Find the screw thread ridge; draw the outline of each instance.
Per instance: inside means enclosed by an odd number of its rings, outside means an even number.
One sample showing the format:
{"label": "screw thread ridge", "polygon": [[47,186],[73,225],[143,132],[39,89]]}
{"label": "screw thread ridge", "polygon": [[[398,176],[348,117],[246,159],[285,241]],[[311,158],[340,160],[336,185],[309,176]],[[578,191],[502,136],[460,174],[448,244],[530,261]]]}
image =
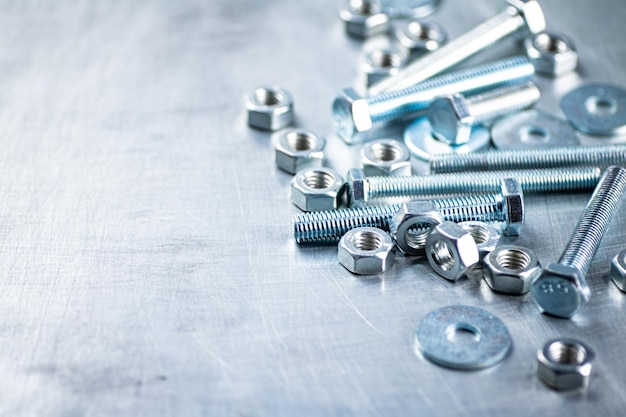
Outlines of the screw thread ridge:
{"label": "screw thread ridge", "polygon": [[474,118],[474,124],[485,122],[491,120],[526,109],[534,104],[540,99],[541,93],[537,86],[533,82],[529,82],[519,85],[514,85],[506,87],[490,92],[471,97],[466,99],[466,104],[469,112]]}

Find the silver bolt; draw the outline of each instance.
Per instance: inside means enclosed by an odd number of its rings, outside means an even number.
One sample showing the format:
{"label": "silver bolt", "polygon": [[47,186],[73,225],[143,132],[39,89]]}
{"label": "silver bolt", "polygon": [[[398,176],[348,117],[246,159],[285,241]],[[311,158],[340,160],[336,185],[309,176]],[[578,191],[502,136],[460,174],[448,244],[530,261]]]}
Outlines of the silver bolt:
{"label": "silver bolt", "polygon": [[570,318],[589,300],[591,293],[585,278],[590,268],[593,259],[600,245],[601,240],[618,208],[626,189],[626,169],[614,166],[608,168],[603,175],[579,220],[570,240],[558,263],[553,263],[543,270],[541,274],[531,286],[531,292],[542,309],[547,313],[557,317]]}
{"label": "silver bolt", "polygon": [[460,145],[469,142],[473,126],[477,124],[487,122],[506,115],[514,113],[532,106],[540,99],[541,93],[537,86],[530,81],[521,85],[506,86],[475,96],[467,98],[460,94],[449,95],[435,99],[431,104],[428,110],[428,117],[434,136],[438,139],[449,144]]}
{"label": "silver bolt", "polygon": [[538,33],[546,29],[545,18],[541,7],[536,0],[508,0],[509,6],[506,10],[490,19],[435,51],[415,61],[392,77],[387,78],[373,85],[369,90],[369,94],[373,96],[383,92],[399,90],[416,84],[438,74],[484,49],[491,46],[500,40],[522,29],[526,29],[532,33]]}
{"label": "silver bolt", "polygon": [[449,154],[433,155],[430,160],[430,173],[446,173],[472,171],[483,171],[551,168],[560,167],[577,167],[589,166],[606,168],[611,165],[622,165],[626,163],[626,145],[604,145],[600,146],[540,148],[536,149],[510,150],[499,150],[469,154]]}
{"label": "silver bolt", "polygon": [[526,57],[521,56],[503,60],[440,76],[403,90],[383,94],[373,97],[361,97],[352,88],[347,88],[333,101],[333,115],[337,134],[347,142],[351,142],[356,134],[368,131],[375,126],[384,124],[399,119],[414,116],[427,108],[434,99],[440,96],[458,93],[469,93],[483,90],[497,86],[510,84],[528,80],[534,75],[534,68]]}

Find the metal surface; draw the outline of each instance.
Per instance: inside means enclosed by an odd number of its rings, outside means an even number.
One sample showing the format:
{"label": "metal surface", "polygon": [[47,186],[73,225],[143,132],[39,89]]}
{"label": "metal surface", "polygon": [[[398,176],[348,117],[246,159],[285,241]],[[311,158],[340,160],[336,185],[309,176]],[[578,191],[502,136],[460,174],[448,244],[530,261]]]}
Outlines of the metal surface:
{"label": "metal surface", "polygon": [[[425,259],[400,258],[380,279],[358,279],[337,263],[337,246],[303,247],[292,240],[291,218],[300,211],[289,202],[289,175],[276,168],[269,134],[247,128],[242,96],[260,85],[277,83],[294,93],[297,126],[326,135],[328,164],[343,175],[360,160],[359,147],[349,147],[335,136],[329,105],[340,89],[355,82],[362,44],[346,37],[333,0],[311,2],[238,0],[109,2],[62,0],[51,2],[2,2],[0,86],[2,231],[0,295],[0,413],[4,416],[314,416],[491,416],[514,415],[621,416],[626,408],[626,366],[622,347],[626,342],[626,322],[606,317],[623,317],[626,297],[606,279],[611,259],[626,243],[626,209],[617,214],[590,269],[591,302],[570,322],[541,315],[530,297],[498,296],[484,284],[468,280],[452,284],[434,275]],[[541,108],[557,115],[559,98],[584,78],[624,85],[625,57],[620,40],[626,38],[623,1],[553,0],[542,3],[551,29],[574,35],[580,55],[580,74],[540,81]],[[500,365],[479,373],[452,372],[414,356],[413,336],[420,319],[436,308],[460,302],[485,308],[505,321],[515,346]],[[544,264],[559,256],[590,196],[589,192],[526,196],[527,224],[516,243],[533,249]],[[591,342],[598,355],[594,377],[586,394],[557,395],[535,378],[535,353],[545,340],[564,335]],[[448,29],[453,39],[502,9],[500,0],[476,0],[471,3],[447,1],[432,18]],[[472,65],[523,52],[517,44],[505,42],[473,60]]]}

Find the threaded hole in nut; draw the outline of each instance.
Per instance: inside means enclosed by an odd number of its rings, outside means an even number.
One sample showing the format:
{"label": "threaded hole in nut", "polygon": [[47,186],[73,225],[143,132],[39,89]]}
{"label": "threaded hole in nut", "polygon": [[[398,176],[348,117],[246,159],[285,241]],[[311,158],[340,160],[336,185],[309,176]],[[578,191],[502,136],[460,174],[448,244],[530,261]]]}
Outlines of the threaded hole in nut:
{"label": "threaded hole in nut", "polygon": [[260,88],[254,91],[254,99],[258,105],[262,105],[273,106],[280,104],[283,100],[283,96],[280,92],[273,90],[262,88]]}
{"label": "threaded hole in nut", "polygon": [[599,117],[608,117],[614,115],[618,110],[618,106],[617,102],[613,99],[608,97],[597,96],[593,96],[588,98],[585,102],[585,108],[589,114]]}
{"label": "threaded hole in nut", "polygon": [[538,35],[535,39],[535,44],[537,48],[544,52],[555,54],[558,53],[562,53],[566,52],[570,50],[570,48],[566,41],[558,37],[553,36],[543,33]]}
{"label": "threaded hole in nut", "polygon": [[391,144],[385,143],[376,143],[371,146],[371,151],[375,158],[381,161],[386,162],[397,160],[401,157],[402,153],[401,149],[397,146]]}
{"label": "threaded hole in nut", "polygon": [[348,7],[349,7],[351,11],[355,14],[367,16],[367,15],[371,15],[377,13],[379,9],[376,4],[370,1],[364,0],[351,0]]}
{"label": "threaded hole in nut", "polygon": [[431,226],[427,224],[423,223],[424,224],[417,224],[412,226],[406,231],[405,235],[405,239],[406,243],[410,248],[419,250],[425,247],[426,240],[431,230]]}
{"label": "threaded hole in nut", "polygon": [[417,22],[412,22],[407,25],[405,32],[406,35],[413,40],[425,40],[437,39],[440,35],[438,31],[431,27]]}
{"label": "threaded hole in nut", "polygon": [[476,244],[481,244],[486,242],[489,240],[490,236],[489,230],[484,225],[478,224],[467,224],[461,223],[460,226],[473,237]]}
{"label": "threaded hole in nut", "polygon": [[566,343],[557,340],[550,345],[547,351],[548,359],[556,363],[576,365],[583,363],[587,357],[587,353],[584,347],[578,344]]}
{"label": "threaded hole in nut", "polygon": [[391,51],[383,50],[376,50],[371,52],[369,56],[369,60],[372,65],[381,68],[388,68],[399,67],[401,63],[401,59],[400,55]]}
{"label": "threaded hole in nut", "polygon": [[501,267],[512,270],[522,270],[526,268],[530,265],[531,261],[530,256],[526,253],[520,250],[512,249],[506,249],[499,252],[496,257],[496,261]]}
{"label": "threaded hole in nut", "polygon": [[305,173],[303,181],[306,186],[313,189],[322,189],[329,188],[334,184],[335,178],[332,174],[322,171],[310,171]]}
{"label": "threaded hole in nut", "polygon": [[308,133],[300,132],[291,132],[287,134],[287,140],[288,146],[292,149],[296,151],[303,151],[312,149],[316,144],[316,140],[314,136]]}
{"label": "threaded hole in nut", "polygon": [[432,246],[430,250],[432,258],[436,265],[444,271],[449,271],[454,267],[455,263],[455,259],[452,251],[447,243],[443,241],[436,241]]}
{"label": "threaded hole in nut", "polygon": [[356,232],[352,238],[352,242],[354,246],[358,249],[365,251],[373,251],[378,249],[382,247],[383,243],[383,239],[376,233],[370,231]]}

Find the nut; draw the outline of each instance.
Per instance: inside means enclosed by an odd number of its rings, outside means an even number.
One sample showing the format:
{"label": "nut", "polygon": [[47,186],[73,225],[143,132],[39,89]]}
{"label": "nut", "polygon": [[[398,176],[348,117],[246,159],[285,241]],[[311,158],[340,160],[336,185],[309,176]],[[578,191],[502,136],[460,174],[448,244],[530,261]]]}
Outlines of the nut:
{"label": "nut", "polygon": [[410,154],[405,145],[398,141],[390,139],[380,139],[365,144],[362,149],[362,160],[364,173],[368,176],[406,176],[411,175],[411,169]]}
{"label": "nut", "polygon": [[422,22],[417,20],[410,21],[396,32],[396,38],[399,44],[410,52],[433,51],[437,49],[447,41],[447,34],[438,24],[430,22]]}
{"label": "nut", "polygon": [[275,161],[277,166],[287,172],[293,174],[303,169],[322,166],[324,156],[323,151],[325,144],[325,140],[323,137],[307,131],[301,130],[293,130],[281,135],[278,139],[275,148]]}
{"label": "nut", "polygon": [[592,363],[595,357],[593,350],[584,343],[574,339],[565,338],[552,340],[546,343],[542,349],[538,351],[537,356],[538,366],[537,370],[538,376],[546,385],[557,390],[568,390],[587,387],[592,368]]}
{"label": "nut", "polygon": [[496,248],[484,259],[483,277],[491,289],[497,292],[515,295],[521,295],[527,293],[530,289],[531,283],[540,271],[540,264],[536,255],[528,249],[523,247],[510,245]]}
{"label": "nut", "polygon": [[435,272],[447,280],[455,281],[468,274],[479,261],[479,254],[478,249],[473,237],[460,226],[453,222],[448,221],[434,227],[426,240],[426,253],[429,263]]}
{"label": "nut", "polygon": [[626,249],[614,257],[612,261],[611,266],[610,275],[614,283],[621,291],[626,292]]}
{"label": "nut", "polygon": [[518,236],[523,226],[525,217],[524,202],[523,192],[521,186],[517,180],[513,178],[502,179],[501,187],[503,199],[503,208],[504,218],[503,231],[506,236]]}
{"label": "nut", "polygon": [[407,57],[405,53],[394,49],[381,48],[370,51],[365,56],[362,68],[366,78],[366,85],[370,86],[383,79],[397,74],[399,69],[406,63]]}
{"label": "nut", "polygon": [[459,94],[454,94],[435,99],[430,105],[428,109],[428,119],[431,125],[433,135],[438,139],[445,143],[453,145],[460,145],[469,142],[471,135],[475,119],[470,113],[465,98]]}
{"label": "nut", "polygon": [[431,201],[416,201],[403,204],[400,209],[392,219],[390,223],[391,234],[401,251],[406,255],[424,255],[426,240],[431,229],[444,221],[443,217]]}
{"label": "nut", "polygon": [[562,35],[549,32],[543,32],[531,36],[526,39],[524,44],[528,58],[535,68],[536,72],[547,75],[557,77],[561,75],[575,70],[578,62],[578,56],[575,45],[570,39]]}
{"label": "nut", "polygon": [[486,223],[477,221],[467,221],[458,223],[458,224],[473,237],[478,249],[480,261],[482,260],[495,249],[502,235],[492,226]]}
{"label": "nut", "polygon": [[344,7],[340,12],[340,17],[345,23],[345,29],[347,34],[358,38],[366,38],[378,34],[386,33],[389,30],[390,24],[388,15],[383,12],[383,6],[379,0],[347,0]]}
{"label": "nut", "polygon": [[394,244],[389,234],[380,229],[372,227],[360,227],[348,231],[341,239],[338,246],[338,259],[341,264],[352,273],[362,275],[368,275],[377,274],[385,271],[394,262],[395,258]]}
{"label": "nut", "polygon": [[589,299],[591,294],[590,289],[584,277],[576,267],[554,263],[543,269],[540,275],[531,285],[531,292],[537,302],[544,312],[551,315],[562,318],[571,318]]}
{"label": "nut", "polygon": [[278,87],[260,87],[246,97],[245,102],[248,113],[248,124],[252,127],[264,130],[273,131],[283,128],[291,124],[293,120],[293,100],[291,94],[285,90]]}
{"label": "nut", "polygon": [[337,172],[329,168],[319,167],[315,168],[309,168],[298,172],[291,182],[291,202],[303,211],[314,211],[331,210],[336,209],[340,206],[345,188],[344,182]]}

